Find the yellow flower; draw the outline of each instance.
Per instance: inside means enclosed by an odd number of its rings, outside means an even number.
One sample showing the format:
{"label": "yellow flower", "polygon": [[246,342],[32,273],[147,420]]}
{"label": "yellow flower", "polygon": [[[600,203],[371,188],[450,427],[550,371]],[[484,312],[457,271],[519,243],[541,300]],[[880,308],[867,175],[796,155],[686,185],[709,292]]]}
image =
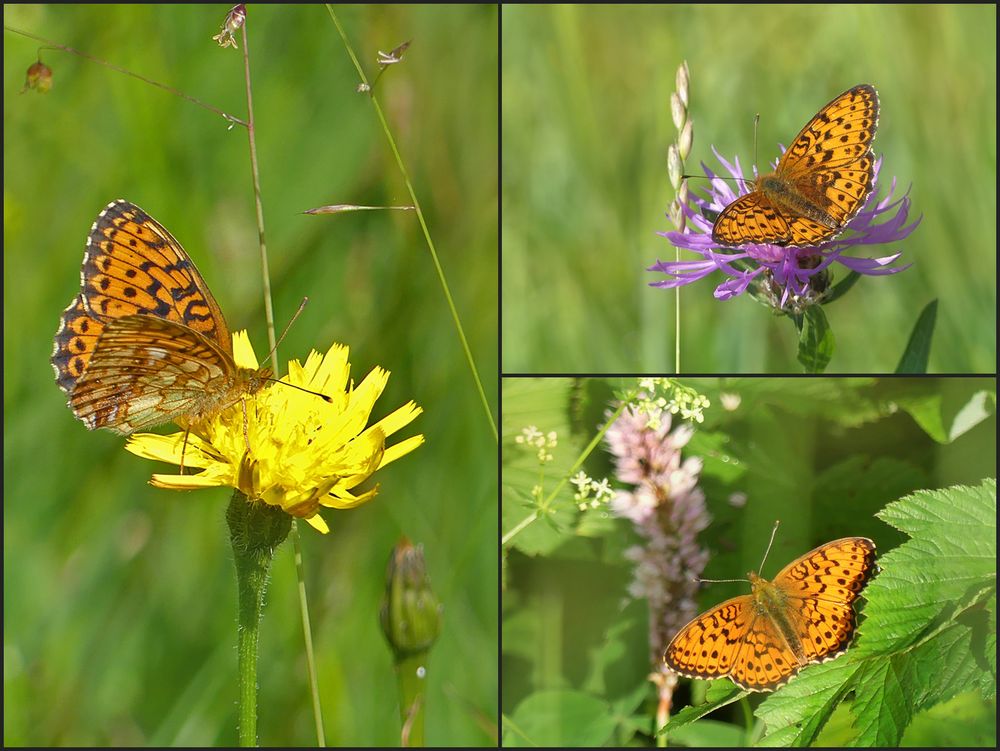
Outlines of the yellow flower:
{"label": "yellow flower", "polygon": [[[366,428],[374,405],[384,388],[390,373],[376,366],[356,387],[350,378],[349,347],[334,343],[325,355],[312,351],[304,364],[291,360],[287,376],[192,426],[185,439],[184,431],[172,435],[134,434],[125,448],[138,456],[203,470],[195,475],[154,474],[150,483],[156,487],[183,490],[217,486],[234,486],[250,498],[281,508],[326,534],[328,527],[318,512],[320,506],[347,509],[373,498],[378,486],[359,494],[351,492],[380,468],[418,447],[425,439],[419,434],[387,447],[386,438],[412,422],[423,410],[411,401]],[[244,331],[234,335],[234,359],[239,366],[257,368],[256,357]]]}

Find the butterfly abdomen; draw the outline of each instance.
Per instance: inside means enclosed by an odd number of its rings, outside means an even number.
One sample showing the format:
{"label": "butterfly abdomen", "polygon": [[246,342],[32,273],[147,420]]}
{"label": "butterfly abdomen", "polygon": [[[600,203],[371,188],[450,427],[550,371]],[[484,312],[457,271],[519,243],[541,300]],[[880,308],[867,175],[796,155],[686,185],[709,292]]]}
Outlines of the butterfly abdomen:
{"label": "butterfly abdomen", "polygon": [[791,611],[790,605],[787,594],[778,586],[766,580],[751,572],[748,576],[752,586],[752,595],[755,606],[759,614],[767,617],[775,624],[785,644],[794,655],[800,665],[806,664],[806,658],[798,635],[787,614]]}

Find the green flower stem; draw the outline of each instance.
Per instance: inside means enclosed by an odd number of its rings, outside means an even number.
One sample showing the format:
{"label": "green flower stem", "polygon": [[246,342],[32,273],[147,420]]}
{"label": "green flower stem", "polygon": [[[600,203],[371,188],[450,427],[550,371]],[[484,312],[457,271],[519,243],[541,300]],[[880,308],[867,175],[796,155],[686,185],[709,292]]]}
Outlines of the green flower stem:
{"label": "green flower stem", "polygon": [[313,703],[314,724],[317,736],[317,746],[326,747],[325,734],[319,696],[318,680],[316,668],[307,597],[305,586],[305,577],[303,559],[298,524],[293,520],[291,527],[291,536],[295,560],[300,607],[300,616],[303,627],[303,634],[307,669]]}
{"label": "green flower stem", "polygon": [[399,697],[401,728],[401,746],[406,747],[422,747],[424,743],[424,722],[427,652],[422,652],[397,659],[396,663]]}
{"label": "green flower stem", "polygon": [[280,509],[257,502],[252,502],[237,489],[233,495],[226,514],[231,537],[237,574],[238,596],[238,676],[239,684],[238,729],[240,747],[257,746],[257,667],[259,627],[268,573],[276,547],[286,538],[291,525],[291,517]]}

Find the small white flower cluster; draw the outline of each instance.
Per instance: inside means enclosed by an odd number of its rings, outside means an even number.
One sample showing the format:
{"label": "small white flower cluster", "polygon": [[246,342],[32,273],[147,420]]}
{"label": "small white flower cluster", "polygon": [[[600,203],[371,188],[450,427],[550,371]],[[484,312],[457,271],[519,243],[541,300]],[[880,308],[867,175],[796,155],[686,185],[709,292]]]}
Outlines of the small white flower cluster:
{"label": "small white flower cluster", "polygon": [[579,510],[595,509],[608,503],[614,495],[614,491],[611,487],[606,477],[598,482],[581,471],[569,480],[576,487],[578,491],[573,495]]}
{"label": "small white flower cluster", "polygon": [[[680,414],[682,419],[699,423],[704,421],[703,410],[711,406],[710,399],[691,388],[677,383],[674,379],[662,377],[647,377],[639,379],[640,393],[635,403],[637,410],[648,416],[647,428],[659,430],[661,413]],[[664,392],[664,395],[656,396],[657,392]]]}
{"label": "small white flower cluster", "polygon": [[514,439],[516,443],[530,446],[538,449],[537,454],[538,461],[543,464],[553,461],[553,454],[548,450],[557,447],[557,432],[551,431],[547,434],[543,434],[536,426],[531,425],[521,430],[523,432]]}

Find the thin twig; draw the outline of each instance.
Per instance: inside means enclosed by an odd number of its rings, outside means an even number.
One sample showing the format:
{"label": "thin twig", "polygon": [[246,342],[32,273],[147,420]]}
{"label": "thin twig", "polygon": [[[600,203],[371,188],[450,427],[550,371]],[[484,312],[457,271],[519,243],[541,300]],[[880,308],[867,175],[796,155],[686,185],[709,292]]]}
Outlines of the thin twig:
{"label": "thin twig", "polygon": [[276,343],[268,257],[266,246],[260,180],[255,137],[255,125],[253,105],[247,31],[245,22],[242,27],[243,45],[243,54],[247,103],[247,128],[259,241],[265,317],[272,360],[275,370],[275,376],[279,376],[279,359],[276,347]]}
{"label": "thin twig", "polygon": [[247,123],[242,120],[198,99],[171,87],[148,78],[111,63],[68,46],[56,43],[34,34],[5,25],[5,30],[42,42],[53,49],[64,51],[78,56],[161,89],[219,115],[229,122],[247,127]]}

